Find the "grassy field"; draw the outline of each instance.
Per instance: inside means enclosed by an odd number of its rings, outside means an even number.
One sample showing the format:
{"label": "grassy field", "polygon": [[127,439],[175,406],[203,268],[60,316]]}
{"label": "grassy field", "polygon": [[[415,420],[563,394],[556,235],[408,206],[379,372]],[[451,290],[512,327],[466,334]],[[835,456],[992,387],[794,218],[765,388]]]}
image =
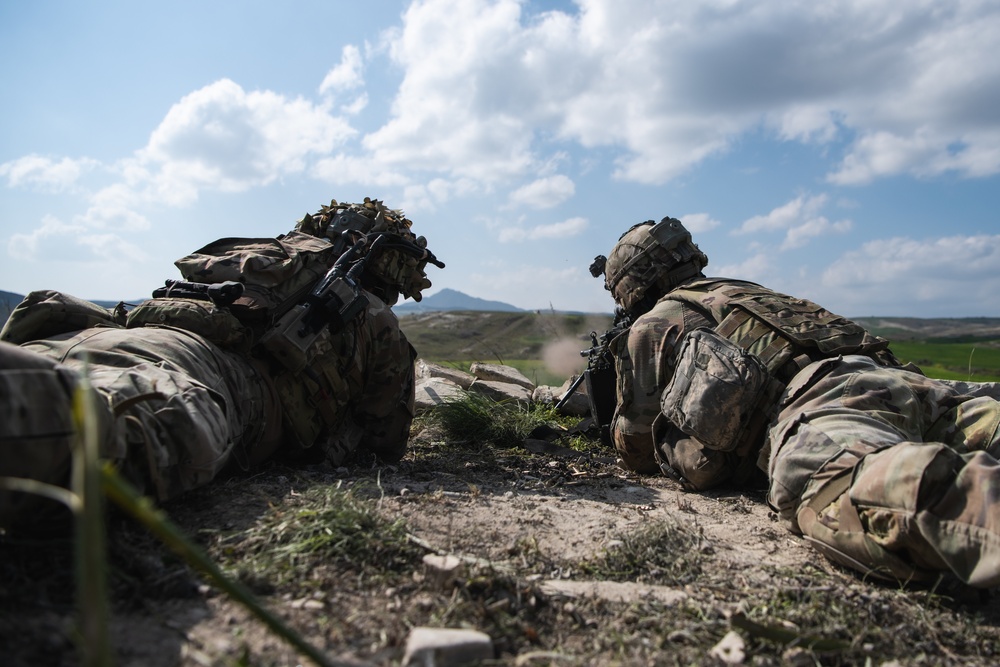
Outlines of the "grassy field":
{"label": "grassy field", "polygon": [[[543,312],[502,313],[496,312],[444,312],[403,316],[401,326],[422,358],[466,370],[475,362],[500,363],[516,367],[537,384],[558,385],[584,368],[586,361],[579,352],[590,347],[590,331],[602,333],[611,326],[612,316],[596,314],[585,315]],[[991,339],[982,335],[983,325],[995,322],[971,317],[963,328],[963,320],[907,320],[906,323],[920,322],[907,329],[881,329],[872,322],[864,322],[876,333],[893,341],[892,350],[905,362],[913,362],[930,377],[966,381],[1000,381],[1000,338]]]}
{"label": "grassy field", "polygon": [[983,382],[992,381],[1000,381],[1000,348],[995,341],[972,343],[914,342],[892,343],[892,349],[901,360],[914,363],[922,369],[927,376],[942,379]]}

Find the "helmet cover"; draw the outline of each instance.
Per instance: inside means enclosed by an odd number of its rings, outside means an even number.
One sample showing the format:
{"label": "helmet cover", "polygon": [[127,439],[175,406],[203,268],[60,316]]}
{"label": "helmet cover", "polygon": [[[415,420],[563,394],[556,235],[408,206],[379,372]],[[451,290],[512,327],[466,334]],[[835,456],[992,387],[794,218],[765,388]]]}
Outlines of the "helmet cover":
{"label": "helmet cover", "polygon": [[658,299],[681,283],[700,274],[703,267],[707,265],[709,259],[692,241],[691,235],[679,220],[665,216],[658,224],[650,220],[633,226],[621,236],[609,255],[605,267],[605,286],[612,294],[617,304],[627,311],[633,310],[639,302],[648,296]]}

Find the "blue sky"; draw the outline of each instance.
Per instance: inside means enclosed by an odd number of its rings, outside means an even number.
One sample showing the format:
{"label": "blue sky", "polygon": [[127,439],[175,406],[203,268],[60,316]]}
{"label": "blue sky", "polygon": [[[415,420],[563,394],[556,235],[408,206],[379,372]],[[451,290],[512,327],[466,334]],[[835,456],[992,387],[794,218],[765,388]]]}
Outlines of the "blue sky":
{"label": "blue sky", "polygon": [[429,270],[433,292],[445,287],[523,307],[610,312],[611,300],[586,267],[634,223],[669,215],[683,219],[710,260],[706,273],[747,279],[814,300],[845,316],[1000,316],[1000,22],[1000,3],[878,0],[814,2],[712,0],[584,0],[573,2],[497,0],[172,2],[7,0],[0,10],[0,290],[56,289],[89,299],[137,299],[176,275],[172,261],[221,236],[276,236],[328,200],[358,201],[369,195],[405,212],[447,268]]}

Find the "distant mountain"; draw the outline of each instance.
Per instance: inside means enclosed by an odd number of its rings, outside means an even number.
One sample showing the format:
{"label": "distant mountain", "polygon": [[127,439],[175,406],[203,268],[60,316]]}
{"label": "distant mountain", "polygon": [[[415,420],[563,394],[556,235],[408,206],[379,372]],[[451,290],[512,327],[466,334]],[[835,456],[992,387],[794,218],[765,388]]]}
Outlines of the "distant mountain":
{"label": "distant mountain", "polygon": [[470,296],[455,290],[445,288],[434,294],[423,298],[420,302],[409,301],[393,306],[393,310],[400,315],[414,313],[440,311],[479,311],[502,312],[525,312],[524,310],[503,302],[487,300]]}
{"label": "distant mountain", "polygon": [[4,321],[5,322],[10,313],[23,299],[23,295],[0,290],[0,327]]}

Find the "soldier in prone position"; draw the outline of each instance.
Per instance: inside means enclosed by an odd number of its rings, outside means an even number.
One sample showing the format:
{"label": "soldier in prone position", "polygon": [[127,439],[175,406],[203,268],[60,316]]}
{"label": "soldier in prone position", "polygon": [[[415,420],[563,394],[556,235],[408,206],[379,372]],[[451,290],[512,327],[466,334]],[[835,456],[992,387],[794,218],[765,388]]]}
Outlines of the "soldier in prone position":
{"label": "soldier in prone position", "polygon": [[703,490],[723,484],[768,484],[768,500],[793,532],[800,533],[830,559],[865,573],[901,581],[932,581],[943,571],[976,588],[1000,586],[1000,384],[931,380],[912,365],[900,366],[883,339],[809,301],[780,294],[749,282],[704,276],[707,259],[679,220],[669,218],[637,224],[622,235],[605,262],[605,286],[633,325],[611,343],[618,378],[617,405],[609,431],[626,467],[641,473],[665,472],[689,490]]}
{"label": "soldier in prone position", "polygon": [[[14,310],[0,337],[0,477],[28,478],[56,485],[68,484],[74,435],[70,402],[85,373],[96,393],[101,457],[115,463],[131,482],[163,501],[212,481],[227,466],[251,467],[280,450],[319,449],[336,466],[354,451],[366,450],[391,463],[404,455],[413,414],[413,351],[390,308],[401,295],[419,300],[430,283],[424,271],[428,262],[444,267],[410,230],[411,222],[375,199],[359,204],[331,204],[299,221],[294,231],[275,238],[223,238],[176,262],[185,281],[169,281],[153,298],[126,313],[123,306],[111,311],[59,292],[33,292]],[[0,528],[37,522],[46,505],[33,494],[0,491]]]}

